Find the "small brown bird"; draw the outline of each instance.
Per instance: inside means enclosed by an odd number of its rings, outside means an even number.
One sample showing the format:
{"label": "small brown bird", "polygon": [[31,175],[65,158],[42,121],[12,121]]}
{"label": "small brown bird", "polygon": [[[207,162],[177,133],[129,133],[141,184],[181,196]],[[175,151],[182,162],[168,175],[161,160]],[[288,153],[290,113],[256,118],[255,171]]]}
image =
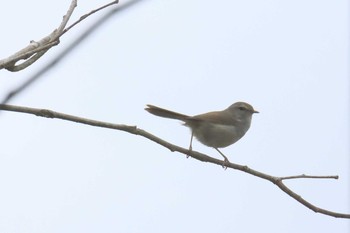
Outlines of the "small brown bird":
{"label": "small brown bird", "polygon": [[193,116],[190,116],[175,112],[152,105],[147,105],[146,111],[154,115],[166,118],[182,120],[185,126],[189,127],[192,132],[189,149],[192,150],[192,144],[193,136],[197,138],[202,144],[213,148],[219,152],[224,158],[224,164],[230,161],[227,158],[218,148],[223,148],[233,144],[243,137],[250,127],[253,113],[258,113],[250,104],[243,102],[236,102],[224,110],[205,113]]}

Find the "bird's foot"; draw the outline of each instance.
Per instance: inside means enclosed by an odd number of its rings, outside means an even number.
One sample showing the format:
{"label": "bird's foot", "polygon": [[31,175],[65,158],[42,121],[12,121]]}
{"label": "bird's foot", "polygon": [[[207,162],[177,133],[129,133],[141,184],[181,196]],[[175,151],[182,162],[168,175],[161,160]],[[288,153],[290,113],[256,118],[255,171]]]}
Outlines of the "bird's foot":
{"label": "bird's foot", "polygon": [[186,156],[186,158],[189,158],[190,156],[191,151],[192,153],[192,146],[190,146],[188,150],[189,150],[189,152]]}
{"label": "bird's foot", "polygon": [[223,169],[226,170],[228,166],[230,163],[230,162],[225,156],[224,161],[222,165]]}

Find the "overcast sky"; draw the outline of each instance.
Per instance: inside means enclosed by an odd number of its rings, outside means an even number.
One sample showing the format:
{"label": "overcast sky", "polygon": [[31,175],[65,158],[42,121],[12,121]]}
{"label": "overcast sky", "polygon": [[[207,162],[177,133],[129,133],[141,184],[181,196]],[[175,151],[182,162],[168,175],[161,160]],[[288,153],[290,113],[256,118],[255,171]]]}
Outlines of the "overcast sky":
{"label": "overcast sky", "polygon": [[[340,175],[340,180],[297,179],[285,182],[291,189],[316,206],[337,212],[350,213],[349,78],[349,6],[347,1],[302,0],[286,1],[268,0],[230,1],[168,0],[143,0],[117,14],[104,24],[65,59],[30,88],[12,100],[9,104],[40,108],[45,108],[73,115],[120,124],[135,125],[172,143],[187,148],[191,133],[177,121],[159,118],[144,111],[145,104],[152,104],[191,115],[225,108],[237,101],[246,101],[261,113],[254,115],[250,130],[239,142],[222,150],[231,161],[276,176],[301,175]],[[200,232],[277,232],[291,233],[300,232],[325,232],[349,233],[350,221],[314,213],[266,181],[241,172],[198,161],[170,151],[144,138],[123,132],[80,125],[75,123],[41,118],[29,115],[10,112],[0,112],[1,143],[0,160],[0,232],[13,233],[110,232],[151,233]],[[30,40],[38,40],[58,26],[71,1],[53,1],[34,0],[22,2],[5,1],[0,8],[1,31],[0,58],[5,58],[27,45]],[[16,73],[0,70],[0,98],[42,67],[103,14],[99,13],[79,25],[61,38],[61,43],[46,54],[36,63],[26,70]],[[99,1],[79,1],[73,20],[103,4]],[[221,159],[216,151],[195,141],[193,149]]]}

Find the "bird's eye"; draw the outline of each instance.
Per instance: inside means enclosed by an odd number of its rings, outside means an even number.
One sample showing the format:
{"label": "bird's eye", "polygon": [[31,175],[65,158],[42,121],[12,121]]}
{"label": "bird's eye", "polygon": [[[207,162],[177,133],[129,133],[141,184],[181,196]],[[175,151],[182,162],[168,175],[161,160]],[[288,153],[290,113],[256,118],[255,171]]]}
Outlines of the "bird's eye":
{"label": "bird's eye", "polygon": [[239,109],[243,111],[243,110],[247,110],[243,107],[239,107]]}

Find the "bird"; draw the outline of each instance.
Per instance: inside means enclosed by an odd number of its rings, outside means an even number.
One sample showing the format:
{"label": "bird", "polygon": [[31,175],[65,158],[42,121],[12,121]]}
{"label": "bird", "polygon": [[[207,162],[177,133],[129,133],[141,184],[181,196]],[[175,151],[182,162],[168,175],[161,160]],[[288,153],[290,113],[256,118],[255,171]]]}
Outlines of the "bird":
{"label": "bird", "polygon": [[192,116],[190,116],[148,104],[145,110],[154,115],[165,118],[176,119],[184,122],[184,125],[191,129],[191,135],[189,151],[192,151],[192,145],[193,137],[206,146],[214,148],[224,159],[223,167],[225,168],[229,161],[227,157],[218,148],[224,148],[235,143],[243,137],[249,129],[251,124],[252,116],[255,113],[259,113],[250,104],[243,102],[236,102],[225,109],[221,111],[214,111]]}

